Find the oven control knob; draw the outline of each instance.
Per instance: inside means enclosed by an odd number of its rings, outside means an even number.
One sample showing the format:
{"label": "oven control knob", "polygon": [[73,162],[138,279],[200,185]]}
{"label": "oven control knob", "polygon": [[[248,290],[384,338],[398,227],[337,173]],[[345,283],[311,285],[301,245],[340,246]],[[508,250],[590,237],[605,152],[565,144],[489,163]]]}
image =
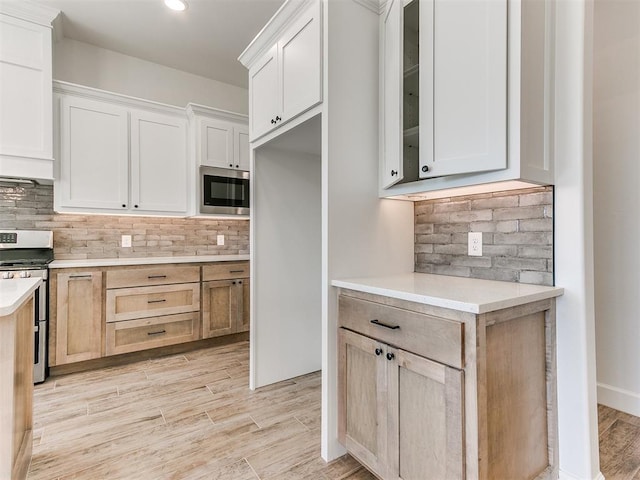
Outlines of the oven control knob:
{"label": "oven control knob", "polygon": [[27,278],[31,277],[31,273],[27,271],[21,271],[19,275],[20,278]]}
{"label": "oven control knob", "polygon": [[14,274],[13,272],[3,272],[2,274],[2,278],[5,279],[9,279],[13,278]]}

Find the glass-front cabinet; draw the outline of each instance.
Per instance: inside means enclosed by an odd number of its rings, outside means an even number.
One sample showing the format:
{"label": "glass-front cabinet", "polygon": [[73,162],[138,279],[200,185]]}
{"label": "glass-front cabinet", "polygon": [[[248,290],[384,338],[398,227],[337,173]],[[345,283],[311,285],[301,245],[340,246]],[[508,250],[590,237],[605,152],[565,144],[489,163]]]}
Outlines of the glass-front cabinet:
{"label": "glass-front cabinet", "polygon": [[382,138],[381,187],[438,177],[507,168],[507,0],[390,0],[382,19],[383,42],[381,59],[382,67]]}

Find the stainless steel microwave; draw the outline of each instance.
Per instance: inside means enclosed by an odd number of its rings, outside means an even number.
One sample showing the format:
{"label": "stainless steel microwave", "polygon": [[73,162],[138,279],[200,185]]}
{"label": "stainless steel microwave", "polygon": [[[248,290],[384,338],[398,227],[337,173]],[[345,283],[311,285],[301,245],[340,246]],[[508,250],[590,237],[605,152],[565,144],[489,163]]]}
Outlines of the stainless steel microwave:
{"label": "stainless steel microwave", "polygon": [[202,166],[200,168],[200,213],[205,214],[217,214],[248,215],[250,211],[249,208],[249,171]]}

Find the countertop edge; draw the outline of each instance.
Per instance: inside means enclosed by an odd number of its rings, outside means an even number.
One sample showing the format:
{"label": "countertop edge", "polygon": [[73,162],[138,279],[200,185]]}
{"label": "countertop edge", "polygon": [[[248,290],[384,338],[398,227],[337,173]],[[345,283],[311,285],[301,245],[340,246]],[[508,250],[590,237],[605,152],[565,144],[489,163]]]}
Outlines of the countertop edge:
{"label": "countertop edge", "polygon": [[[459,301],[455,299],[423,295],[396,289],[363,284],[348,280],[331,280],[331,286],[347,289],[409,301],[474,314],[482,314],[556,297],[563,295],[564,289],[560,287],[550,286],[540,286],[546,290],[525,294],[512,296],[480,303]],[[481,279],[468,279],[470,282]]]}
{"label": "countertop edge", "polygon": [[142,257],[120,258],[88,259],[55,260],[49,264],[49,269],[81,268],[92,267],[128,266],[143,265],[157,265],[187,263],[211,263],[231,261],[249,261],[250,257],[247,253],[237,255],[178,256],[174,257]]}
{"label": "countertop edge", "polygon": [[[3,317],[11,315],[20,308],[23,304],[39,286],[42,282],[42,279],[38,278],[30,278],[28,279],[15,280],[26,284],[23,291],[22,291],[16,296],[12,298],[11,297],[7,303],[0,303],[0,317]],[[5,300],[0,297],[0,301]]]}

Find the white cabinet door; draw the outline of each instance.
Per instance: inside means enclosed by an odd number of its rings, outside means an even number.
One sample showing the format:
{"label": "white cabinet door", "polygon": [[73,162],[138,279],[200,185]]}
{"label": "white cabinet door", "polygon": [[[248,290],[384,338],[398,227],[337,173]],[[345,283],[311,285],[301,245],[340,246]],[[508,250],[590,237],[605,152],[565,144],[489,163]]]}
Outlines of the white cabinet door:
{"label": "white cabinet door", "polygon": [[434,147],[433,162],[426,177],[476,172],[507,168],[507,128],[507,0],[435,0],[434,15],[434,46],[433,85]]}
{"label": "white cabinet door", "polygon": [[250,157],[249,134],[248,128],[244,127],[234,127],[234,167],[240,170],[249,171],[250,167]]}
{"label": "white cabinet door", "polygon": [[200,132],[201,136],[200,141],[200,147],[201,151],[200,160],[201,165],[224,168],[233,168],[234,156],[234,128],[232,124],[206,119],[202,119]]}
{"label": "white cabinet door", "polygon": [[[49,160],[46,175],[52,179],[52,101],[51,30],[52,29],[0,13],[0,155],[4,156],[23,157]],[[23,176],[35,176],[42,178],[42,170],[34,171],[34,175],[29,175],[28,166]],[[5,172],[0,169],[0,174],[18,175],[19,172]]]}
{"label": "white cabinet door", "polygon": [[321,86],[321,52],[320,17],[319,2],[316,2],[295,21],[284,34],[280,40],[278,57],[280,68],[281,88],[282,92],[280,110],[283,121],[287,121],[320,102],[322,97]]}
{"label": "white cabinet door", "polygon": [[382,18],[382,29],[384,37],[382,43],[382,93],[383,97],[382,102],[381,121],[383,128],[381,172],[380,173],[382,188],[387,188],[395,184],[403,178],[403,145],[402,136],[403,123],[402,119],[403,75],[402,60],[403,56],[402,31],[402,23],[403,5],[402,0],[390,0],[387,9]]}
{"label": "white cabinet door", "polygon": [[60,130],[61,140],[60,177],[55,187],[61,190],[60,201],[62,207],[72,207],[128,210],[128,115],[126,109],[106,103],[75,97],[63,96],[61,100],[61,121]]}
{"label": "white cabinet door", "polygon": [[265,55],[265,56],[252,67],[249,72],[250,122],[251,138],[255,139],[274,128],[277,122],[276,117],[281,117],[279,108],[280,102],[280,91],[278,73],[278,47],[276,43]]}
{"label": "white cabinet door", "polygon": [[178,213],[187,211],[187,163],[186,140],[186,120],[177,117],[141,111],[131,111],[131,197],[134,211]]}

